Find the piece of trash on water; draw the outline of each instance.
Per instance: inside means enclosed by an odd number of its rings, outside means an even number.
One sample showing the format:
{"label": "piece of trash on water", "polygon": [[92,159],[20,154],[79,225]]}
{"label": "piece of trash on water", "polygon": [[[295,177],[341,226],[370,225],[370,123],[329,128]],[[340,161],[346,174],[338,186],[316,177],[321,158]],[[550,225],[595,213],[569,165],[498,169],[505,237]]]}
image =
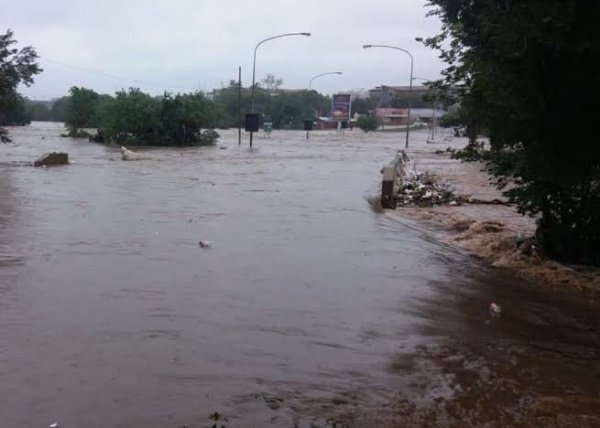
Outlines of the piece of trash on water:
{"label": "piece of trash on water", "polygon": [[53,423],[49,425],[49,428],[58,428],[58,423]]}
{"label": "piece of trash on water", "polygon": [[199,241],[199,246],[202,248],[210,248],[212,244],[210,241],[202,240]]}
{"label": "piece of trash on water", "polygon": [[128,161],[141,160],[144,158],[139,154],[130,150],[123,146],[122,145],[120,149],[121,153],[121,159],[124,161]]}
{"label": "piece of trash on water", "polygon": [[227,149],[227,146],[220,146],[220,150],[223,150]]}
{"label": "piece of trash on water", "polygon": [[489,306],[489,311],[490,315],[494,317],[498,317],[500,316],[502,312],[502,308],[497,304],[495,302],[491,302]]}

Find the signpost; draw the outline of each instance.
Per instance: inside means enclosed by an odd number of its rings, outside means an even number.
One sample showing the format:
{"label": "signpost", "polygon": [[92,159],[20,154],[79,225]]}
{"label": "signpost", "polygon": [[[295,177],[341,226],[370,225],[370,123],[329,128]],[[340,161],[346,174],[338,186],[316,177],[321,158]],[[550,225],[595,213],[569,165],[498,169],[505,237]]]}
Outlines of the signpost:
{"label": "signpost", "polygon": [[311,119],[306,119],[308,120],[304,120],[304,129],[306,132],[306,139],[309,139],[309,130],[310,132],[313,128],[313,120]]}
{"label": "signpost", "polygon": [[270,134],[272,131],[273,125],[271,121],[265,121],[263,124],[263,130],[266,134]]}
{"label": "signpost", "polygon": [[258,131],[259,129],[259,114],[257,113],[247,113],[246,115],[245,126],[245,130],[250,133],[250,147],[252,147],[253,139],[253,133]]}
{"label": "signpost", "polygon": [[337,122],[337,128],[339,133],[343,121],[347,123],[350,119],[351,109],[351,94],[335,94],[332,98],[332,120]]}

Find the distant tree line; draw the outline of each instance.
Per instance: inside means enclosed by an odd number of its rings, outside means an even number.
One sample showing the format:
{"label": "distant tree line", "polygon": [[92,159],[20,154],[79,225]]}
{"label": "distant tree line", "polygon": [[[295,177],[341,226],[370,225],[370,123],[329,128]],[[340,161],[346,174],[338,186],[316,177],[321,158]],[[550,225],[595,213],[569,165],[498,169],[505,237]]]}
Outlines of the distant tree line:
{"label": "distant tree line", "polygon": [[[241,116],[239,87],[237,82],[231,80],[228,86],[216,91],[212,100],[200,93],[176,94],[165,93],[161,96],[152,96],[134,88],[118,92],[114,96],[98,93],[88,88],[72,87],[68,95],[55,100],[50,107],[46,102],[26,101],[27,113],[32,119],[64,122],[70,136],[79,137],[86,136],[86,128],[98,128],[96,140],[121,142],[131,144],[193,144],[198,137],[201,129],[226,128],[237,127],[241,117],[242,127],[245,114],[251,111],[251,88],[241,88]],[[262,82],[265,87],[257,83],[254,93],[254,111],[260,114],[263,121],[272,122],[274,129],[302,129],[304,120],[320,115],[329,115],[331,106],[331,98],[309,90],[287,91],[278,89],[283,80],[268,76]]]}
{"label": "distant tree line", "polygon": [[[268,74],[254,89],[254,111],[260,114],[261,120],[271,122],[274,129],[302,129],[304,121],[319,116],[330,116],[331,98],[312,90],[286,90],[280,89],[283,80]],[[59,121],[67,123],[71,135],[77,135],[77,128],[96,128],[100,122],[99,107],[114,97],[98,94],[89,89],[74,87],[67,96],[55,100],[50,107],[47,102],[27,101],[27,113],[32,120],[49,121]],[[231,80],[228,85],[214,91],[212,99],[203,98],[212,106],[211,114],[205,117],[204,127],[223,129],[237,127],[241,120],[243,125],[245,114],[251,111],[251,88],[246,87],[241,89],[241,115],[240,111],[240,95],[238,82]],[[403,96],[398,96],[382,106],[375,97],[353,99],[351,114],[367,115],[379,106],[404,107],[409,100]],[[422,95],[414,95],[412,107],[431,106],[430,101],[424,101]],[[140,92],[136,90],[137,102],[141,102]],[[180,100],[190,95],[189,94],[175,96]]]}
{"label": "distant tree line", "polygon": [[[304,120],[313,118],[317,115],[329,115],[331,108],[331,98],[323,95],[313,90],[300,90],[288,91],[279,89],[283,79],[274,79],[273,76],[268,75],[263,81],[255,86],[254,101],[254,112],[259,113],[263,121],[272,122],[274,129],[302,129]],[[217,90],[214,96],[214,101],[219,114],[218,127],[223,128],[237,127],[240,119],[239,86],[238,82],[231,80],[227,86]],[[242,121],[245,114],[251,112],[251,88],[241,88],[241,113]]]}

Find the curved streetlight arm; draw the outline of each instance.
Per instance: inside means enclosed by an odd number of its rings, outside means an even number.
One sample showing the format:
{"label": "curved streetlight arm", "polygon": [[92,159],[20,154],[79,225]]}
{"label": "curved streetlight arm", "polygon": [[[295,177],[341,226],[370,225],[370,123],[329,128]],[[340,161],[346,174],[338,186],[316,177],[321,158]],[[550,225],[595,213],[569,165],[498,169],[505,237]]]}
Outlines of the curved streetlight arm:
{"label": "curved streetlight arm", "polygon": [[254,105],[253,101],[254,97],[255,75],[256,55],[258,47],[264,43],[271,40],[284,37],[293,36],[298,36],[300,35],[309,37],[312,34],[308,32],[295,32],[293,33],[287,33],[269,37],[260,41],[254,48],[253,63],[252,85],[251,90],[251,111],[254,112]]}
{"label": "curved streetlight arm", "polygon": [[309,90],[313,89],[312,88],[312,83],[316,78],[327,75],[335,75],[333,74],[339,75],[343,75],[343,72],[337,71],[333,72],[327,72],[316,75],[311,78],[309,84]]}
{"label": "curved streetlight arm", "polygon": [[406,137],[406,141],[405,146],[407,149],[409,142],[410,123],[411,115],[412,87],[414,78],[413,77],[414,63],[414,59],[412,54],[407,50],[403,48],[395,46],[387,45],[375,45],[368,44],[361,46],[364,48],[370,48],[375,47],[392,49],[404,52],[410,57],[410,77],[409,94],[408,107]]}
{"label": "curved streetlight arm", "polygon": [[386,45],[374,45],[369,44],[361,46],[364,48],[370,48],[374,47],[385,48],[393,49],[401,51],[409,55],[411,59],[412,62],[413,58],[413,55],[407,50],[396,46]]}

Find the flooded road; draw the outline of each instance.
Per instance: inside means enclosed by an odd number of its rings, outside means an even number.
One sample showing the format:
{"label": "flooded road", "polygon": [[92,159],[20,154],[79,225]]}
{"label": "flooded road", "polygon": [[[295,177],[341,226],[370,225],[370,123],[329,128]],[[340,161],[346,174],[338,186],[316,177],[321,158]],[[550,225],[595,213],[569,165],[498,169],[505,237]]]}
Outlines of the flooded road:
{"label": "flooded road", "polygon": [[[402,147],[403,134],[313,132],[307,142],[303,132],[274,132],[270,138],[258,137],[253,150],[237,144],[237,131],[224,131],[217,147],[143,150],[148,160],[122,163],[117,148],[58,137],[61,126],[38,122],[26,128],[12,128],[13,143],[0,146],[0,427],[44,427],[58,421],[60,427],[210,427],[213,412],[228,418],[218,426],[413,426],[568,426],[564,422],[600,427],[600,314],[589,296],[570,295],[521,283],[509,274],[488,268],[475,259],[437,242],[428,231],[392,215],[373,212],[365,198],[379,194],[380,169]],[[46,151],[67,151],[74,163],[66,167],[34,168],[23,165]],[[506,312],[500,319],[490,319],[486,309],[495,300]],[[415,145],[424,144],[427,131],[415,134]],[[213,242],[210,249],[199,248],[199,239]]]}

